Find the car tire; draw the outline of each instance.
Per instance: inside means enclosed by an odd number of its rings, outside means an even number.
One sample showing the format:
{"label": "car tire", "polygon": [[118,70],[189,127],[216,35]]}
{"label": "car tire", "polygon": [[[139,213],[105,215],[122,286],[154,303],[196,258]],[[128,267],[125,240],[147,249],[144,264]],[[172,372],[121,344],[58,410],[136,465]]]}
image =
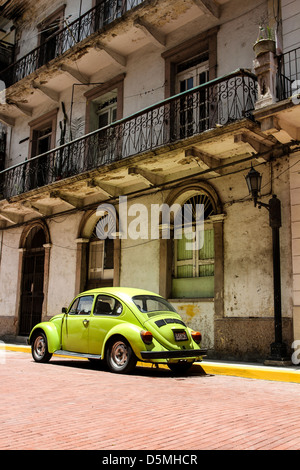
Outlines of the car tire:
{"label": "car tire", "polygon": [[169,363],[168,366],[169,368],[173,373],[180,374],[186,373],[192,366],[193,364],[193,362],[180,362],[176,363]]}
{"label": "car tire", "polygon": [[106,362],[108,367],[110,371],[117,373],[129,373],[136,367],[137,359],[131,347],[127,341],[123,337],[118,337],[111,341],[108,348],[106,354]]}
{"label": "car tire", "polygon": [[40,332],[34,337],[31,348],[32,354],[33,359],[37,362],[43,363],[47,362],[51,359],[52,355],[48,350],[48,347],[46,335],[42,332]]}

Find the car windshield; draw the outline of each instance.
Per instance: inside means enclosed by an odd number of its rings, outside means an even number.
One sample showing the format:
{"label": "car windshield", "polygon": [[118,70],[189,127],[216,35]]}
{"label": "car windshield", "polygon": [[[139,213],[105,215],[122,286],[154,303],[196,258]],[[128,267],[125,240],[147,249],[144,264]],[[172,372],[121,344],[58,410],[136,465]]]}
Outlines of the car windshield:
{"label": "car windshield", "polygon": [[173,306],[169,302],[162,298],[156,296],[146,295],[137,295],[132,298],[134,303],[142,313],[152,313],[165,311],[169,312],[173,312],[177,313]]}

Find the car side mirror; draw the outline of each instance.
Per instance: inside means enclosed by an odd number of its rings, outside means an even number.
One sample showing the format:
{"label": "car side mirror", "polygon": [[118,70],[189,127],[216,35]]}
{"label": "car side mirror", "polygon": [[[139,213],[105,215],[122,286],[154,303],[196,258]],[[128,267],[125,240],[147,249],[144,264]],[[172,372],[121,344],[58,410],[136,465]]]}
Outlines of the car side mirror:
{"label": "car side mirror", "polygon": [[63,314],[67,313],[67,308],[66,307],[62,307],[62,312]]}

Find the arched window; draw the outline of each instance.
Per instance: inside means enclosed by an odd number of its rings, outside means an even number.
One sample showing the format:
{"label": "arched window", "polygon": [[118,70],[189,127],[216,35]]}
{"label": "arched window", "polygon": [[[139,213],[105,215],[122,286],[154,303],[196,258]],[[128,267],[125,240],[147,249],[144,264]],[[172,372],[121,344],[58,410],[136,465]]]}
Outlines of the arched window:
{"label": "arched window", "polygon": [[[182,207],[182,228],[180,238],[174,232],[173,249],[173,264],[171,294],[172,298],[214,298],[215,253],[215,236],[213,223],[211,217],[216,214],[216,206],[214,201],[206,191],[191,192],[187,191],[186,196],[181,195],[180,199],[180,203]],[[191,231],[185,229],[190,225],[192,225]],[[202,224],[198,221],[202,219]]]}

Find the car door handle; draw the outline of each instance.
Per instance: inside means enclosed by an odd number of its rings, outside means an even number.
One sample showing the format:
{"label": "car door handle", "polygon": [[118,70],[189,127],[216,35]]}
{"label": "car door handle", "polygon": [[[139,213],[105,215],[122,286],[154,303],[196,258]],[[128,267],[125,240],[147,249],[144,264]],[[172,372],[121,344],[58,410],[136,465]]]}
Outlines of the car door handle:
{"label": "car door handle", "polygon": [[89,323],[89,320],[85,319],[84,321],[83,319],[83,323],[85,327],[87,327]]}

